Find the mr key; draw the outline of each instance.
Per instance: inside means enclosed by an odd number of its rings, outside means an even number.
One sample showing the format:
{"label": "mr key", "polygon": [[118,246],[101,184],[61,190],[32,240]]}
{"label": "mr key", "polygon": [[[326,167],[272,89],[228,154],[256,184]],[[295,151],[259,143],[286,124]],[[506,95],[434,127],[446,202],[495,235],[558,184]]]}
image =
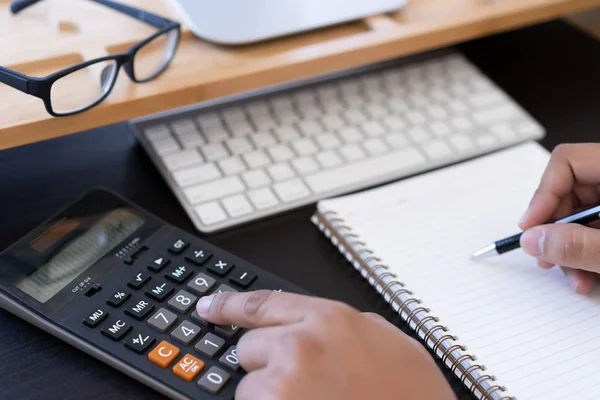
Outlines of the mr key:
{"label": "mr key", "polygon": [[237,357],[236,344],[243,333],[238,326],[214,326],[201,319],[195,311],[197,299],[208,294],[263,289],[307,293],[301,289],[203,240],[171,226],[110,192],[100,190],[89,193],[33,231],[0,256],[0,306],[164,394],[174,399],[232,399],[237,384],[244,374]]}

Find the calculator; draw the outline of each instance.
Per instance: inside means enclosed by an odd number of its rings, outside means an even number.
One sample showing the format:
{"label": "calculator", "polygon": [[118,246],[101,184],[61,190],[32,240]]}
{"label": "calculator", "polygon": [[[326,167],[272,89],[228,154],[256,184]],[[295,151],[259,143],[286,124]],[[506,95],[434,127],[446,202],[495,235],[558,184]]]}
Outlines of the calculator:
{"label": "calculator", "polygon": [[217,292],[238,292],[262,289],[307,294],[304,290],[239,258],[187,232],[170,225],[119,196],[105,189],[96,189],[87,193],[11,246],[0,255],[0,306],[27,321],[173,399],[234,399],[235,389],[243,375],[236,352],[236,344],[243,332],[240,327],[232,325],[216,326],[201,319],[195,310],[195,304],[200,297]]}

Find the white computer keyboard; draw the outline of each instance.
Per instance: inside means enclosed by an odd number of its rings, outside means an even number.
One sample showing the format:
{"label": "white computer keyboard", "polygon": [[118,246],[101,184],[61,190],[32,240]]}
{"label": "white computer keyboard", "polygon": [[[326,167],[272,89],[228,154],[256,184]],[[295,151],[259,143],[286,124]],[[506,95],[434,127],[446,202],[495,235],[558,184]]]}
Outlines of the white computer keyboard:
{"label": "white computer keyboard", "polygon": [[200,231],[213,232],[318,201],[323,198],[347,193],[472,157],[527,140],[542,138],[544,129],[502,91],[460,54],[448,53],[409,63],[400,63],[281,91],[263,93],[198,106],[131,121],[140,141]]}

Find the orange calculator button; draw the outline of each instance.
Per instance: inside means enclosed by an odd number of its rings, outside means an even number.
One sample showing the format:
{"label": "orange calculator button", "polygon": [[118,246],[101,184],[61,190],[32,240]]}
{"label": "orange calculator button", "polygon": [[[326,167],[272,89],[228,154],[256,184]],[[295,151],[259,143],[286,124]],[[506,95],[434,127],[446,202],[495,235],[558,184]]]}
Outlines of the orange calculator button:
{"label": "orange calculator button", "polygon": [[180,349],[165,341],[163,341],[149,353],[148,357],[150,361],[154,363],[163,368],[167,367],[168,365],[172,363],[174,359],[180,354]]}
{"label": "orange calculator button", "polygon": [[204,362],[201,360],[187,353],[173,368],[173,373],[182,379],[189,382],[193,380],[202,370],[204,367]]}

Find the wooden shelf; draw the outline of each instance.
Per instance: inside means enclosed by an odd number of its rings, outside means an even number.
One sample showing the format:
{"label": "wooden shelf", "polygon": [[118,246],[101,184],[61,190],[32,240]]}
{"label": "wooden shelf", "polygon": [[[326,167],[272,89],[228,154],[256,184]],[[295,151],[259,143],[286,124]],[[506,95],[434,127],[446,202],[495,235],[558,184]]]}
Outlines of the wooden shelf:
{"label": "wooden shelf", "polygon": [[[55,137],[261,87],[282,83],[454,44],[468,40],[553,19],[600,5],[600,0],[412,0],[404,10],[395,13],[374,16],[347,24],[249,46],[225,47],[209,43],[196,37],[185,28],[180,47],[171,67],[157,80],[144,84],[132,84],[122,70],[110,97],[100,106],[76,116],[55,118],[48,115],[41,101],[0,84],[0,149],[7,148]],[[43,1],[14,17],[8,10],[9,0],[0,0],[0,64],[33,76],[43,76],[81,60],[97,57],[122,49],[150,35],[155,29],[92,2],[65,0]],[[124,2],[179,20],[167,0],[128,0]]]}

